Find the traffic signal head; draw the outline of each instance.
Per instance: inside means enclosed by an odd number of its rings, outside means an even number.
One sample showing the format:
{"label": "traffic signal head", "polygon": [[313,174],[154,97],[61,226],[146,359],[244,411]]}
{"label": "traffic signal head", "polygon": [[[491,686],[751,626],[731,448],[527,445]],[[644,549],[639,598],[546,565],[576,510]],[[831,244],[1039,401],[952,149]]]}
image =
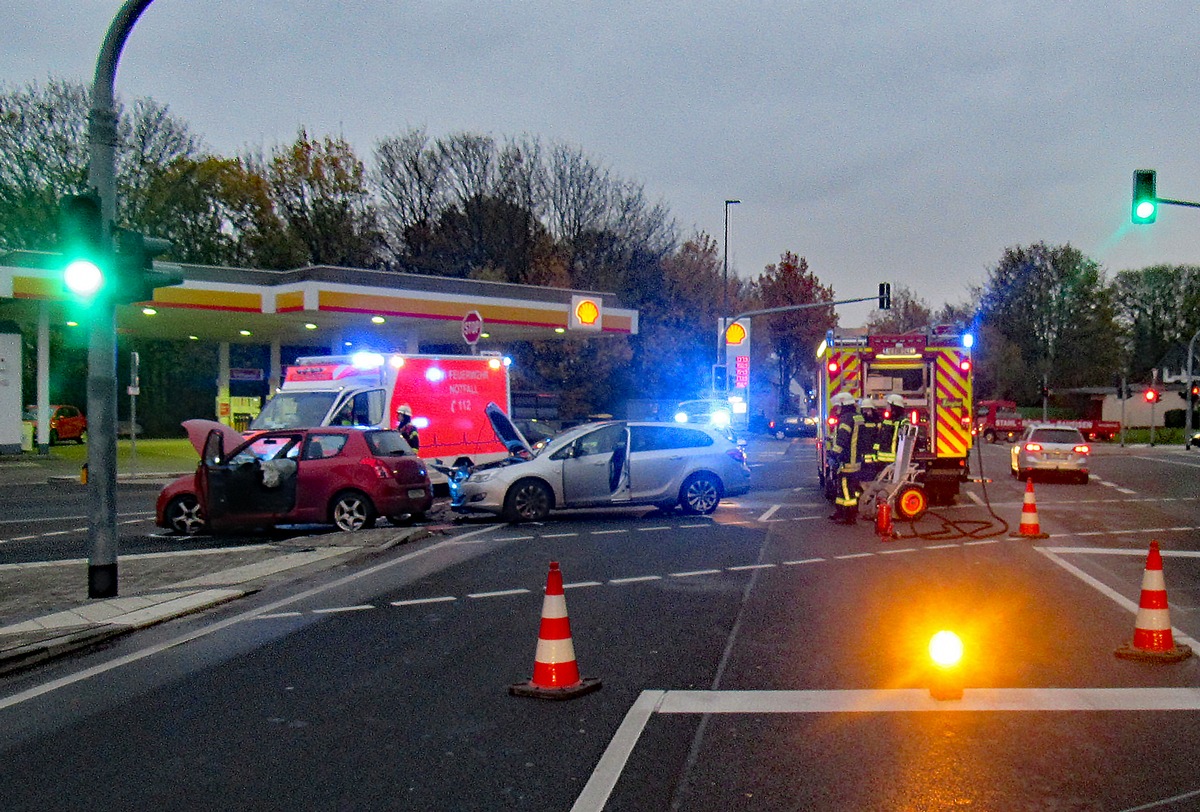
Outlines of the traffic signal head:
{"label": "traffic signal head", "polygon": [[1160,399],[1160,393],[1153,389],[1148,389],[1144,394],[1144,399],[1149,403],[1157,403]]}
{"label": "traffic signal head", "polygon": [[1133,224],[1149,224],[1155,222],[1157,211],[1158,202],[1156,194],[1156,170],[1136,170],[1133,174],[1133,185],[1131,219]]}
{"label": "traffic signal head", "polygon": [[63,282],[71,294],[81,299],[90,300],[101,290],[105,282],[105,273],[110,263],[110,252],[104,249],[101,207],[98,197],[89,194],[64,197],[60,204],[59,249],[63,257]]}
{"label": "traffic signal head", "polygon": [[155,288],[177,285],[183,281],[181,276],[153,270],[153,257],[171,250],[172,245],[169,241],[158,238],[147,237],[140,233],[126,230],[119,230],[117,234],[118,251],[114,265],[114,279],[109,291],[109,296],[115,303],[126,304],[153,301]]}
{"label": "traffic signal head", "polygon": [[883,310],[890,310],[892,305],[891,302],[891,294],[890,283],[879,283],[878,305],[878,309]]}

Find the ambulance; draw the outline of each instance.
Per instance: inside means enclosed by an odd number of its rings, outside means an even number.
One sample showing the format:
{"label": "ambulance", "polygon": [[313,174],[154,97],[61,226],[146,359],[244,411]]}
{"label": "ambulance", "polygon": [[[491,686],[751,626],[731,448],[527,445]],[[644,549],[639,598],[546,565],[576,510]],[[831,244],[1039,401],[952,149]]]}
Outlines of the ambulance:
{"label": "ambulance", "polygon": [[819,481],[829,490],[834,478],[827,456],[827,439],[835,432],[838,418],[830,413],[830,397],[845,391],[859,401],[865,396],[881,403],[887,395],[898,394],[904,399],[904,417],[918,429],[912,460],[918,470],[916,480],[930,504],[950,504],[968,477],[968,455],[973,443],[973,335],[954,327],[941,326],[922,333],[899,335],[836,335],[831,329],[818,349],[818,423],[817,448]]}
{"label": "ambulance", "polygon": [[343,425],[397,428],[397,407],[409,404],[420,439],[419,456],[425,460],[469,458],[476,463],[507,456],[506,447],[496,436],[485,410],[490,402],[510,414],[509,359],[495,355],[450,356],[365,353],[351,355],[303,357],[287,368],[281,387],[249,425],[249,432],[330,425]]}

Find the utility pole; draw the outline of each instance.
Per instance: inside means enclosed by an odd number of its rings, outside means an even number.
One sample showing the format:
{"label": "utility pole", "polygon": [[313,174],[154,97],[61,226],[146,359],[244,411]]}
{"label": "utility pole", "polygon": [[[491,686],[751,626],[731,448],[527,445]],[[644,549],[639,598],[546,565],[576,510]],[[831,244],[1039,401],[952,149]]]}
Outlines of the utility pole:
{"label": "utility pole", "polygon": [[[117,453],[117,374],[115,301],[104,295],[94,306],[89,336],[87,396],[89,428],[88,463],[89,539],[88,598],[110,598],[118,595],[116,499]],[[108,28],[97,60],[88,123],[89,161],[88,182],[100,200],[102,243],[111,246],[116,213],[115,154],[117,139],[117,116],[114,104],[115,77],[120,54],[133,26],[152,0],[126,0]]]}

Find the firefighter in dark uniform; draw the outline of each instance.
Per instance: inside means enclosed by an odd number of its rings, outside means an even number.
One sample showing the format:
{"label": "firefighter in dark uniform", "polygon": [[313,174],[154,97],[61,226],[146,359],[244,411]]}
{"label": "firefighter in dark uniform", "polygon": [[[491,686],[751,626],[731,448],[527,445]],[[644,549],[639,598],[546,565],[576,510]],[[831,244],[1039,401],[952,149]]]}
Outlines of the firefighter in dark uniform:
{"label": "firefighter in dark uniform", "polygon": [[905,405],[903,397],[895,392],[886,396],[875,446],[875,454],[877,462],[882,466],[894,463],[896,458],[900,427],[905,419],[904,409]]}
{"label": "firefighter in dark uniform", "polygon": [[829,451],[837,467],[836,475],[835,512],[829,518],[838,523],[850,525],[856,523],[858,510],[859,477],[863,456],[862,437],[863,419],[856,406],[853,396],[847,393],[838,393],[831,398],[831,405],[839,407],[838,422]]}
{"label": "firefighter in dark uniform", "polygon": [[410,405],[406,403],[399,406],[397,412],[397,429],[413,449],[414,451],[418,450],[420,441],[418,431],[412,421],[413,415],[412,410]]}
{"label": "firefighter in dark uniform", "polygon": [[868,397],[864,397],[860,403],[860,410],[863,420],[863,424],[860,434],[860,447],[863,451],[862,460],[862,465],[858,479],[860,484],[873,481],[884,466],[877,460],[877,446],[882,426],[882,413],[878,408],[878,402]]}

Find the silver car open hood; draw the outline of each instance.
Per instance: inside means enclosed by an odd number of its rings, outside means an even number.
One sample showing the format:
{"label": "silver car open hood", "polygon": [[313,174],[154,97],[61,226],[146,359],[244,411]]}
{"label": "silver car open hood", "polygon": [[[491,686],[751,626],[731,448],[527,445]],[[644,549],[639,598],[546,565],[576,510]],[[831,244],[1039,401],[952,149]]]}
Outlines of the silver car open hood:
{"label": "silver car open hood", "polygon": [[531,447],[522,434],[500,407],[493,403],[489,403],[485,409],[485,413],[491,424],[497,438],[506,448],[510,454],[532,456],[533,452]]}

